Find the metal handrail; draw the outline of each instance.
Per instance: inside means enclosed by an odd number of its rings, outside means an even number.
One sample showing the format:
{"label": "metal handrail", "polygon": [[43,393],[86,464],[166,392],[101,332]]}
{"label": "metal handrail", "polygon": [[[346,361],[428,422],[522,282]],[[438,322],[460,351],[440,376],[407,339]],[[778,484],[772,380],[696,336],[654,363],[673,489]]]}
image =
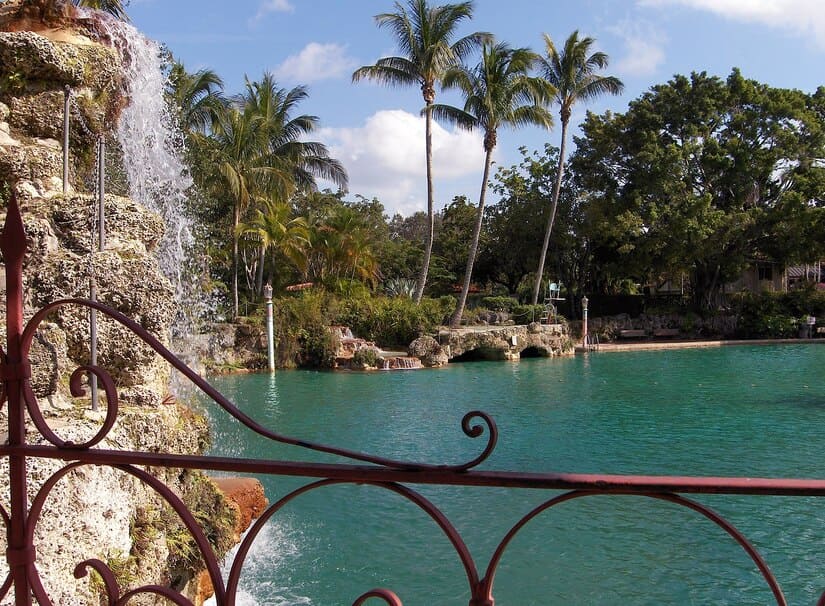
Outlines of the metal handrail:
{"label": "metal handrail", "polygon": [[[529,521],[557,505],[570,500],[607,495],[634,495],[664,500],[694,511],[729,534],[753,561],[780,606],[788,604],[770,568],[750,542],[730,523],[705,505],[682,495],[695,494],[825,496],[825,480],[799,479],[536,473],[476,469],[495,450],[498,434],[494,420],[482,411],[467,412],[462,421],[463,432],[470,438],[486,437],[479,453],[473,460],[451,464],[404,461],[310,442],[278,433],[258,424],[174,356],[158,340],[131,319],[101,303],[80,299],[59,300],[38,311],[24,327],[22,266],[26,248],[25,233],[17,204],[12,196],[0,244],[6,267],[7,346],[0,361],[1,401],[8,404],[9,443],[0,447],[0,457],[8,458],[10,473],[10,509],[0,508],[0,517],[7,526],[8,546],[6,557],[10,572],[0,588],[0,601],[13,591],[15,606],[31,606],[33,597],[43,606],[53,604],[40,580],[36,564],[35,531],[51,489],[72,470],[87,465],[106,465],[131,475],[156,492],[177,513],[201,553],[219,606],[234,604],[241,572],[250,548],[264,524],[296,497],[325,486],[342,483],[370,484],[392,491],[425,512],[450,541],[463,567],[470,592],[470,606],[493,606],[494,578],[507,547]],[[119,413],[115,383],[104,369],[94,366],[82,366],[71,375],[71,388],[77,394],[83,375],[93,373],[100,381],[106,400],[106,416],[98,433],[87,442],[78,444],[61,440],[48,426],[30,384],[29,348],[39,325],[50,311],[70,304],[93,308],[127,327],[220,406],[250,430],[268,439],[342,457],[344,463],[323,463],[270,459],[254,459],[117,450],[94,448],[111,430]],[[174,492],[146,469],[151,468],[175,468],[300,477],[315,479],[272,504],[251,527],[240,547],[225,581],[221,574],[219,561],[196,519]],[[554,494],[525,514],[504,534],[485,567],[479,567],[458,530],[441,510],[412,487],[422,485],[464,486],[565,491]],[[133,596],[146,593],[164,596],[176,604],[191,604],[187,598],[170,588],[148,585],[122,593],[114,573],[101,560],[91,559],[78,563],[74,573],[79,579],[93,569],[101,576],[109,604],[126,604]],[[68,462],[46,479],[29,504],[26,460],[42,458]],[[400,597],[387,588],[369,589],[351,603],[357,606],[374,597],[392,606],[401,605]],[[26,412],[46,445],[26,443]],[[825,593],[817,604],[825,606]]]}

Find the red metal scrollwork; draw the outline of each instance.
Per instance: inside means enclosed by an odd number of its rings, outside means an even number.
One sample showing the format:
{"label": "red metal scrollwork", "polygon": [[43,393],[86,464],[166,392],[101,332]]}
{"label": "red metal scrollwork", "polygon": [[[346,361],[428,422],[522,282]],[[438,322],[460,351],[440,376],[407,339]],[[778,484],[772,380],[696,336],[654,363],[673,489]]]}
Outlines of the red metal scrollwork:
{"label": "red metal scrollwork", "polygon": [[[395,493],[425,512],[450,542],[465,572],[472,606],[493,606],[493,583],[501,559],[514,537],[539,515],[566,501],[602,495],[633,495],[662,500],[693,510],[725,531],[743,548],[763,577],[779,606],[787,602],[767,563],[737,529],[711,509],[681,494],[740,494],[825,496],[825,481],[805,479],[704,478],[661,476],[630,476],[477,470],[495,449],[499,434],[493,419],[482,411],[470,411],[461,421],[462,430],[469,438],[487,437],[481,453],[470,461],[454,464],[411,462],[310,442],[278,433],[249,417],[171,353],[159,340],[126,316],[102,304],[84,299],[57,300],[36,312],[24,329],[22,264],[26,248],[25,233],[17,204],[12,196],[0,245],[6,266],[7,348],[0,352],[1,405],[8,405],[9,443],[0,447],[0,456],[8,458],[10,474],[9,509],[0,506],[0,516],[7,529],[9,573],[0,587],[0,600],[14,588],[15,606],[31,605],[33,595],[42,606],[53,604],[37,572],[35,534],[46,500],[57,483],[83,465],[105,465],[135,477],[161,497],[178,516],[200,552],[220,606],[235,605],[240,577],[250,549],[264,525],[288,503],[311,491],[338,484],[368,484]],[[30,384],[29,352],[37,329],[49,313],[68,304],[94,308],[129,329],[247,429],[276,442],[343,457],[347,463],[329,464],[108,450],[97,447],[113,427],[119,413],[115,384],[105,369],[85,365],[72,372],[70,386],[73,394],[80,394],[82,376],[94,373],[106,396],[106,416],[94,437],[78,444],[60,438],[47,424]],[[276,501],[254,522],[239,547],[225,583],[215,554],[197,520],[174,492],[146,469],[152,467],[212,470],[305,477],[314,480]],[[565,490],[526,513],[505,535],[490,558],[483,578],[460,533],[441,510],[410,486],[431,485]],[[100,559],[87,559],[77,564],[73,574],[80,579],[93,570],[100,576],[108,605],[125,605],[138,594],[154,594],[181,606],[191,604],[187,598],[165,586],[149,585],[123,592],[113,571]],[[32,457],[68,461],[65,465],[45,480],[29,505],[26,461]],[[376,588],[359,595],[352,604],[360,606],[372,598],[393,606],[400,606],[403,600],[389,589]],[[49,446],[26,443],[25,411]],[[818,605],[825,606],[824,592]]]}

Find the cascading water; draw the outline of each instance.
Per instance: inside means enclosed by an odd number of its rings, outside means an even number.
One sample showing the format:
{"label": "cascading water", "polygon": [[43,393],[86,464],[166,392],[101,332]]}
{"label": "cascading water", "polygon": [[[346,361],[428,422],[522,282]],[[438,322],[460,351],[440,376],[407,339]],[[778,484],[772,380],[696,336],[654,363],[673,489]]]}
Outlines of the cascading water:
{"label": "cascading water", "polygon": [[129,105],[122,111],[116,130],[117,139],[122,151],[124,170],[128,179],[129,195],[133,200],[161,215],[167,228],[158,246],[158,258],[162,272],[170,279],[175,289],[178,313],[173,328],[173,345],[182,355],[180,337],[193,334],[195,318],[205,310],[206,302],[195,278],[196,272],[191,268],[194,242],[192,222],[185,212],[187,198],[193,191],[193,184],[187,167],[182,159],[184,148],[183,136],[166,101],[167,78],[163,69],[163,55],[160,45],[144,36],[130,24],[99,14],[96,19],[121,55],[123,63],[125,90]]}

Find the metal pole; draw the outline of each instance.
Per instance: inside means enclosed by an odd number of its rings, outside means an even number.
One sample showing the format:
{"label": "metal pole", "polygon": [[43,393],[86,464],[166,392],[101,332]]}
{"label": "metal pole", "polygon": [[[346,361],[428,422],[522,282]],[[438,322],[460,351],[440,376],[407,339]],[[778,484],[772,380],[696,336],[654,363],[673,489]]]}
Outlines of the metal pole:
{"label": "metal pole", "polygon": [[[23,291],[22,268],[26,247],[26,238],[16,198],[12,191],[0,245],[5,263],[7,307],[6,320],[6,354],[0,359],[8,411],[8,446],[13,447],[23,447],[26,442],[26,434],[23,389],[30,372],[28,359],[23,359],[22,348],[23,316]],[[28,509],[26,458],[23,454],[11,454],[9,458],[10,519],[7,523],[7,542],[6,558],[14,587],[14,602],[16,606],[30,606],[32,602],[28,571],[35,559],[34,549],[27,539]]]}
{"label": "metal pole", "polygon": [[99,139],[98,174],[98,210],[99,232],[99,251],[103,252],[105,248],[106,233],[105,230],[105,214],[104,210],[105,192],[105,140],[102,134]]}
{"label": "metal pole", "polygon": [[[89,316],[90,326],[90,366],[97,366],[97,332],[96,309],[90,308]],[[91,393],[91,407],[92,411],[97,411],[99,399],[97,377],[94,373],[90,373],[89,377]],[[90,293],[90,301],[96,301],[96,286],[94,276],[91,280]]]}
{"label": "metal pole", "polygon": [[[98,210],[97,214],[98,222],[98,249],[101,253],[105,248],[105,215],[104,210],[105,188],[105,144],[104,137],[100,136],[98,143]],[[98,344],[97,333],[96,309],[90,308],[90,362],[93,367],[97,365]],[[91,407],[93,411],[98,411],[99,397],[97,375],[91,374],[90,378],[91,398]],[[91,283],[90,299],[96,302],[96,284],[93,276]]]}
{"label": "metal pole", "polygon": [[64,85],[64,113],[63,136],[63,165],[62,190],[65,194],[68,190],[68,186],[69,170],[68,166],[69,162],[69,126],[71,89],[68,85]]}
{"label": "metal pole", "polygon": [[271,373],[275,370],[274,343],[273,314],[272,287],[268,282],[264,287],[264,294],[266,302],[267,332],[268,356],[268,366]]}
{"label": "metal pole", "polygon": [[582,338],[583,344],[582,342],[583,347],[587,348],[588,326],[588,300],[586,296],[582,298],[583,320]]}

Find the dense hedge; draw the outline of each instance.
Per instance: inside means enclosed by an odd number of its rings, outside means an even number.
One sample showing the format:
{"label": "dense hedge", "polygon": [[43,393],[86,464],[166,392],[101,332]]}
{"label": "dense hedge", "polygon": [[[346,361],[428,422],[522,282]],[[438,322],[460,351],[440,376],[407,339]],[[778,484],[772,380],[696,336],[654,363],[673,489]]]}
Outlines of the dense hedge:
{"label": "dense hedge", "polygon": [[274,328],[275,336],[277,365],[281,367],[291,367],[298,366],[328,368],[333,366],[337,343],[327,327],[331,324],[329,310],[334,301],[331,296],[321,290],[308,290],[295,297],[284,297],[273,301]]}
{"label": "dense hedge", "polygon": [[382,347],[399,348],[406,349],[409,343],[423,334],[434,331],[438,326],[447,322],[449,315],[455,307],[455,298],[447,296],[436,299],[423,299],[418,306],[410,299],[406,297],[389,298],[385,297],[371,297],[351,298],[339,301],[334,323],[351,327],[352,333],[359,337],[375,342]]}
{"label": "dense hedge", "polygon": [[356,336],[376,342],[380,347],[406,349],[410,342],[423,334],[436,330],[438,326],[445,323],[455,305],[455,298],[425,299],[418,306],[408,297],[372,297],[367,294],[351,293],[345,299],[320,290],[312,289],[293,295],[273,300],[277,364],[281,367],[297,366],[327,368],[332,367],[338,344],[335,337],[327,328],[332,325],[348,326]]}
{"label": "dense hedge", "polygon": [[817,317],[817,325],[825,325],[825,292],[808,288],[781,293],[768,292],[758,293],[738,293],[729,297],[731,309],[737,316],[737,336],[743,338],[788,338],[798,336],[800,327],[809,315]]}

